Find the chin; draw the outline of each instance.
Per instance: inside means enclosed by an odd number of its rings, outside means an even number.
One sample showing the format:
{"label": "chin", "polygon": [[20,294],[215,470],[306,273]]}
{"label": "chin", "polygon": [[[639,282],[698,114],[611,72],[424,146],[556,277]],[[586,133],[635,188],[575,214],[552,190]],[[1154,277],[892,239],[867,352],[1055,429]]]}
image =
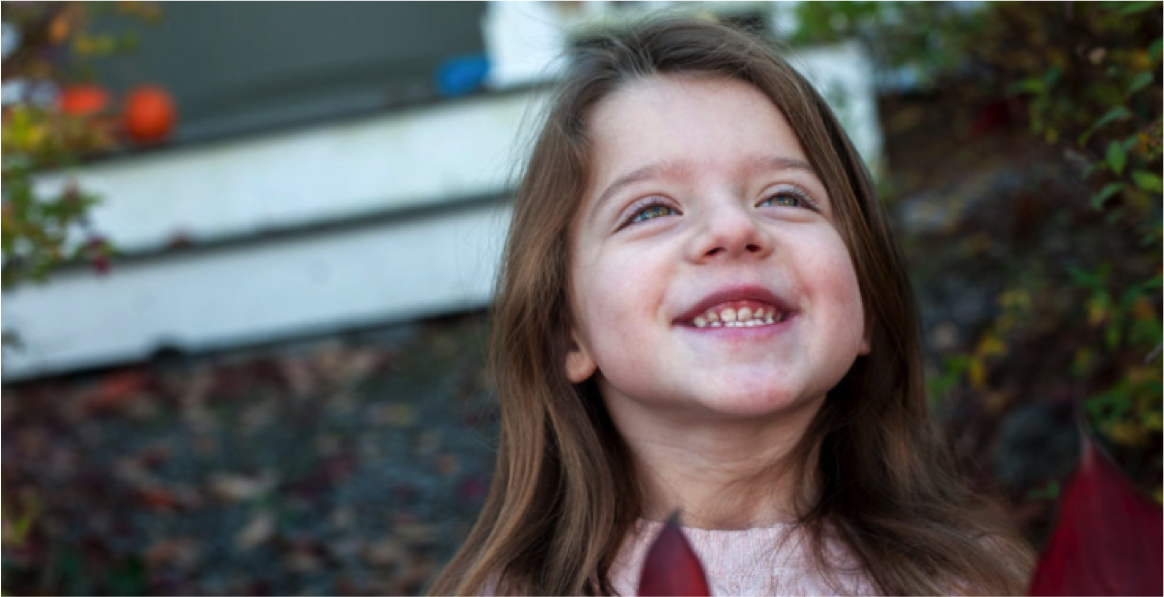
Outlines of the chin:
{"label": "chin", "polygon": [[769,387],[752,391],[733,392],[729,394],[722,394],[705,403],[712,410],[729,415],[745,417],[752,417],[772,415],[798,411],[807,406],[819,407],[821,400],[803,396],[793,392],[773,390]]}

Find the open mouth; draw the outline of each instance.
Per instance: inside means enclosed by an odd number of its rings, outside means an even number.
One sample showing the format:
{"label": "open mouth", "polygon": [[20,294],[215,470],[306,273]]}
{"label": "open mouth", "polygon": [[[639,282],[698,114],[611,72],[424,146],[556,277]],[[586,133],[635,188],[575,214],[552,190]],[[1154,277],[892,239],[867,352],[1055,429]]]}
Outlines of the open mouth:
{"label": "open mouth", "polygon": [[739,300],[720,303],[705,310],[688,321],[678,322],[682,325],[699,328],[734,327],[758,327],[778,324],[786,320],[791,312],[783,310],[772,304],[753,300]]}

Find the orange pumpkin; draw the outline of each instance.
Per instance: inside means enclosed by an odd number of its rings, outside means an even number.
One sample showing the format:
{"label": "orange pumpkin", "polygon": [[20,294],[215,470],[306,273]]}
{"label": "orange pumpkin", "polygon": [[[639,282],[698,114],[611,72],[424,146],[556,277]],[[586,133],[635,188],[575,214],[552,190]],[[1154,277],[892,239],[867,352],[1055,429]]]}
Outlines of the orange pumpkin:
{"label": "orange pumpkin", "polygon": [[174,128],[176,117],[176,109],[170,95],[164,88],[154,85],[141,85],[132,89],[126,96],[124,116],[124,129],[129,139],[140,145],[156,144],[167,140]]}
{"label": "orange pumpkin", "polygon": [[101,112],[105,109],[109,102],[110,95],[102,86],[91,84],[78,84],[68,86],[62,89],[57,99],[58,110],[65,114],[77,116],[86,116]]}

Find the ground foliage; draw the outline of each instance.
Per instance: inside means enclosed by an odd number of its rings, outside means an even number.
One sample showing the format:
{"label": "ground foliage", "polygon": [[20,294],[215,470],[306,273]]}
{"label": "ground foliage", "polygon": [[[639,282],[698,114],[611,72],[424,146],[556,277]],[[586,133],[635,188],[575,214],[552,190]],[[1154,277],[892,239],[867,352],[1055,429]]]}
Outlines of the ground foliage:
{"label": "ground foliage", "polygon": [[415,594],[421,592],[467,531],[487,489],[495,435],[493,401],[482,378],[484,317],[471,316],[362,332],[358,335],[200,358],[173,358],[164,362],[7,388],[3,399],[4,591],[13,594]]}

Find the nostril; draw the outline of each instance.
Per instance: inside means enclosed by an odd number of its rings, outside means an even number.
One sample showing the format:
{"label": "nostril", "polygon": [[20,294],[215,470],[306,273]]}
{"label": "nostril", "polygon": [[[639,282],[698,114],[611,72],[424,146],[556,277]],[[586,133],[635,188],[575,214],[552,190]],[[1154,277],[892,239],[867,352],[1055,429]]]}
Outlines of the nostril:
{"label": "nostril", "polygon": [[746,250],[750,252],[760,252],[762,248],[761,249],[760,245],[754,244],[749,244],[746,246]]}

